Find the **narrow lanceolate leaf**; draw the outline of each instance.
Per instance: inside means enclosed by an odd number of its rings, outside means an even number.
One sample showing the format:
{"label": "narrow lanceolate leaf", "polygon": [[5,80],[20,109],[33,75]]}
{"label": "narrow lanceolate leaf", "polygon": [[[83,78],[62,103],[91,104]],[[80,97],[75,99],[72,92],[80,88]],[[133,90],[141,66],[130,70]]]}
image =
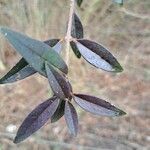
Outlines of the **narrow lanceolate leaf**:
{"label": "narrow lanceolate leaf", "polygon": [[49,82],[52,89],[52,90],[56,96],[62,99],[67,98],[69,98],[71,94],[70,88],[67,81],[66,80],[64,76],[63,76],[59,73],[50,65],[46,62],[45,63],[45,68]]}
{"label": "narrow lanceolate leaf", "polygon": [[[71,36],[78,39],[82,39],[84,35],[83,31],[83,27],[81,22],[79,18],[75,12],[73,15],[72,25]],[[76,45],[72,40],[70,43],[70,44],[73,51],[77,57],[77,58],[81,58],[81,55],[79,51],[77,46]]]}
{"label": "narrow lanceolate leaf", "polygon": [[79,18],[75,12],[73,15],[72,25],[71,36],[75,38],[79,39],[83,38],[84,34],[83,33],[83,27],[81,22]]}
{"label": "narrow lanceolate leaf", "polygon": [[46,60],[49,64],[50,64],[54,66],[63,72],[67,74],[68,70],[67,66],[63,60],[59,55],[57,52],[56,52],[46,44],[37,40],[30,38],[24,35],[17,32],[11,30],[7,28],[0,28],[0,32],[6,37],[13,46],[25,59],[34,69],[43,75],[46,75],[45,69],[44,65]]}
{"label": "narrow lanceolate leaf", "polygon": [[[35,72],[36,74],[36,72],[33,67],[30,66],[24,58],[21,58],[19,62],[3,77],[0,80],[0,84],[10,83],[24,79],[34,74]],[[61,40],[57,39],[53,39],[45,41],[45,43],[52,47],[53,47],[54,50],[59,53],[61,49],[61,42],[58,42]]]}
{"label": "narrow lanceolate leaf", "polygon": [[57,109],[51,118],[51,122],[53,123],[57,121],[64,115],[65,101],[66,100],[61,100]]}
{"label": "narrow lanceolate leaf", "polygon": [[70,132],[72,134],[75,136],[77,135],[78,129],[78,119],[76,111],[73,105],[68,101],[67,103],[66,101],[65,108],[65,119]]}
{"label": "narrow lanceolate leaf", "polygon": [[28,64],[24,58],[22,58],[7,74],[3,77],[0,79],[0,84],[11,83],[25,78],[35,73],[36,71],[30,66]]}
{"label": "narrow lanceolate leaf", "polygon": [[53,115],[57,108],[59,104],[59,99],[55,97],[52,97],[52,98],[44,102],[36,107],[27,117],[23,122],[19,129],[15,138],[14,143],[18,143],[24,140],[41,128],[51,117]]}
{"label": "narrow lanceolate leaf", "polygon": [[77,58],[81,58],[81,55],[80,50],[79,52],[77,45],[76,47],[76,42],[75,44],[72,40],[70,43],[70,45],[74,53],[77,57]]}
{"label": "narrow lanceolate leaf", "polygon": [[76,0],[78,6],[80,7],[83,1],[84,0]]}
{"label": "narrow lanceolate leaf", "polygon": [[85,110],[97,115],[110,116],[110,117],[113,116],[119,116],[127,114],[123,111],[117,108],[113,105],[108,102],[93,96],[86,95],[80,94],[73,94],[75,95],[74,99],[77,104],[84,109],[85,109]]}
{"label": "narrow lanceolate leaf", "polygon": [[113,72],[119,72],[123,71],[122,67],[121,66],[115,57],[103,46],[95,42],[89,40],[83,39],[84,40],[79,40],[75,41],[76,44],[81,54],[89,63],[98,68],[100,68],[106,71]]}

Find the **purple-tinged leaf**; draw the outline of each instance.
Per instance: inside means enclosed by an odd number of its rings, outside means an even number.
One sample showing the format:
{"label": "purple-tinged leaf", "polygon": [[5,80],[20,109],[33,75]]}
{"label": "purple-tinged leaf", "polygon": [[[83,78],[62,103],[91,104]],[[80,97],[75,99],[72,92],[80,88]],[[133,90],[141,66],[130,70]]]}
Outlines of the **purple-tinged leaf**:
{"label": "purple-tinged leaf", "polygon": [[75,109],[73,105],[68,101],[68,103],[66,100],[65,109],[65,119],[70,132],[72,134],[75,136],[77,135],[78,129],[78,117]]}
{"label": "purple-tinged leaf", "polygon": [[115,57],[103,46],[95,42],[89,40],[83,39],[84,40],[79,40],[75,41],[76,45],[77,45],[78,49],[83,57],[91,64],[98,68],[100,68],[106,71],[115,72],[119,72],[123,71],[123,70],[121,66]]}
{"label": "purple-tinged leaf", "polygon": [[27,117],[23,122],[19,129],[15,138],[14,143],[19,143],[27,138],[41,128],[51,117],[53,115],[57,108],[59,104],[59,100],[60,101],[57,97],[51,97],[53,98],[49,99],[36,107]]}
{"label": "purple-tinged leaf", "polygon": [[46,44],[40,41],[30,38],[29,37],[19,33],[11,30],[7,28],[0,28],[0,32],[7,38],[12,45],[25,59],[33,68],[41,74],[44,75],[46,75],[45,69],[44,65],[46,60],[49,64],[54,66],[66,74],[68,73],[68,68],[65,62],[64,61],[57,52],[56,52],[50,47]]}
{"label": "purple-tinged leaf", "polygon": [[110,117],[113,116],[119,116],[127,114],[123,111],[117,108],[113,105],[108,102],[93,96],[86,95],[80,94],[74,94],[75,97],[74,98],[75,102],[81,107],[87,111],[91,112],[92,113],[97,115],[110,116]]}
{"label": "purple-tinged leaf", "polygon": [[64,76],[63,76],[59,73],[50,65],[46,62],[45,63],[45,68],[49,82],[53,92],[54,92],[55,95],[61,99],[68,98],[72,95],[71,94],[70,88],[67,81],[66,80]]}
{"label": "purple-tinged leaf", "polygon": [[57,109],[51,118],[51,122],[53,123],[59,120],[64,114],[65,104],[65,100],[61,100]]}
{"label": "purple-tinged leaf", "polygon": [[83,38],[84,34],[83,31],[83,27],[81,22],[79,18],[75,12],[73,15],[72,25],[71,36],[75,38],[79,39]]}

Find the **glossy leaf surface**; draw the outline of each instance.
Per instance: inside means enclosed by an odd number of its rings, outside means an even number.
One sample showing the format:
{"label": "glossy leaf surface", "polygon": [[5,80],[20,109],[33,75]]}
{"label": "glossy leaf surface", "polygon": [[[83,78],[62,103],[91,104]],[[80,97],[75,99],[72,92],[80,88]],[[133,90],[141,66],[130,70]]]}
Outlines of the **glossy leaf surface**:
{"label": "glossy leaf surface", "polygon": [[46,60],[49,64],[51,64],[61,70],[62,72],[67,73],[68,71],[68,69],[65,63],[62,58],[61,58],[57,52],[56,52],[46,44],[37,40],[30,38],[24,35],[17,32],[11,30],[7,28],[0,28],[0,30],[13,46],[25,59],[35,70],[44,75],[46,75],[45,72],[46,74],[44,65]]}
{"label": "glossy leaf surface", "polygon": [[62,99],[70,97],[71,93],[70,88],[64,76],[63,76],[59,73],[51,66],[46,62],[45,63],[45,67],[47,75],[50,85],[52,89],[52,90],[56,96]]}
{"label": "glossy leaf surface", "polygon": [[98,68],[100,68],[106,71],[113,72],[119,72],[123,71],[122,67],[121,66],[115,57],[103,46],[95,42],[88,40],[84,39],[82,40],[78,40],[77,39],[76,44],[82,56],[91,64]]}
{"label": "glossy leaf surface", "polygon": [[53,123],[59,120],[64,114],[65,105],[65,101],[63,100],[61,100],[57,109],[51,118],[51,122]]}
{"label": "glossy leaf surface", "polygon": [[78,117],[75,109],[73,105],[68,101],[67,103],[66,101],[65,108],[65,119],[70,132],[72,134],[75,136],[77,135],[78,129]]}
{"label": "glossy leaf surface", "polygon": [[108,102],[93,96],[86,95],[80,94],[73,94],[75,95],[74,99],[77,104],[84,109],[85,109],[85,110],[97,115],[110,116],[110,117],[113,116],[117,116],[126,115],[124,114],[126,113],[121,110],[117,108],[113,105]]}
{"label": "glossy leaf surface", "polygon": [[14,143],[18,143],[24,140],[41,128],[51,117],[53,115],[57,108],[59,104],[59,99],[55,97],[52,97],[52,98],[44,102],[36,107],[27,117],[23,122],[19,129],[17,133],[17,136],[15,138]]}

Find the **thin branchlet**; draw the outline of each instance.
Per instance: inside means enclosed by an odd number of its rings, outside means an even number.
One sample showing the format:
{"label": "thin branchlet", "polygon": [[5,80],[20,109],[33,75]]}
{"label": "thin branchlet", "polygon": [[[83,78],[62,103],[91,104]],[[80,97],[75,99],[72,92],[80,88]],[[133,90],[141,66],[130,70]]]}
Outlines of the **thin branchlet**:
{"label": "thin branchlet", "polygon": [[67,31],[65,39],[66,41],[66,64],[69,65],[69,53],[70,45],[70,41],[72,37],[71,34],[72,24],[73,16],[75,9],[75,0],[70,0],[70,9],[69,18]]}

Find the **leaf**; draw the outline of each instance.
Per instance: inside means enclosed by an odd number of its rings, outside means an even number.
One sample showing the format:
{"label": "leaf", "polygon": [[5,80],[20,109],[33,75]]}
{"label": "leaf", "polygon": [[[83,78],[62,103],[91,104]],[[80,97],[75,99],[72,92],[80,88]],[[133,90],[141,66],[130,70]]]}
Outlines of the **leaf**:
{"label": "leaf", "polygon": [[[21,58],[19,62],[3,77],[0,80],[0,84],[10,83],[24,79],[36,73],[36,71],[28,64],[24,58]],[[54,50],[59,53],[61,49],[61,42],[58,42],[61,40],[57,39],[53,39],[45,41],[45,43],[52,47],[53,47]]]}
{"label": "leaf", "polygon": [[50,46],[50,47],[54,47],[60,40],[61,39],[52,39],[44,41],[44,43]]}
{"label": "leaf", "polygon": [[[15,82],[16,81],[21,80],[37,72],[28,64],[24,58],[22,58],[7,74],[3,77],[0,80],[0,84],[9,83]],[[61,49],[61,47],[62,41],[59,39],[51,39],[43,42],[52,47],[53,47],[54,50],[59,53]]]}
{"label": "leaf", "polygon": [[78,119],[76,111],[73,105],[68,101],[67,103],[66,101],[65,108],[65,119],[70,132],[75,136],[77,135],[78,129]]}
{"label": "leaf", "polygon": [[81,54],[89,63],[98,68],[100,68],[106,71],[113,72],[119,72],[123,71],[122,67],[121,66],[115,57],[103,46],[95,42],[89,40],[83,39],[84,40],[79,40],[75,41],[76,44]]}
{"label": "leaf", "polygon": [[[75,12],[73,15],[72,28],[71,32],[71,36],[78,39],[82,39],[84,37],[83,28],[82,24],[79,18]],[[81,58],[81,54],[78,49],[78,48],[74,42],[72,40],[70,43],[72,49],[74,53],[77,57],[77,58]]]}
{"label": "leaf", "polygon": [[53,48],[53,50],[54,50],[59,54],[62,48],[62,40],[58,39],[51,39],[43,42]]}
{"label": "leaf", "polygon": [[0,28],[1,33],[5,35],[5,36],[13,46],[25,59],[34,69],[43,75],[46,75],[45,69],[44,65],[46,60],[49,64],[50,64],[54,66],[63,72],[67,74],[68,70],[67,66],[63,60],[59,55],[57,52],[56,52],[51,48],[47,45],[42,42],[35,40],[17,32],[11,30],[7,28]]}
{"label": "leaf", "polygon": [[115,2],[121,5],[123,5],[124,0],[112,0]]}
{"label": "leaf", "polygon": [[27,138],[41,128],[48,120],[53,115],[57,108],[59,104],[59,99],[55,97],[51,97],[53,98],[49,99],[46,101],[37,106],[27,117],[23,122],[19,129],[15,138],[14,143],[19,143]]}
{"label": "leaf", "polygon": [[65,100],[61,100],[57,109],[51,118],[51,122],[53,123],[59,120],[64,114],[65,104]]}
{"label": "leaf", "polygon": [[72,40],[70,43],[72,49],[74,53],[77,57],[77,58],[81,58],[81,54],[78,49],[76,45],[76,42],[75,44]]}
{"label": "leaf", "polygon": [[28,64],[25,60],[26,59],[22,58],[7,74],[3,77],[0,79],[0,84],[11,83],[25,78],[35,73],[36,71],[30,66]]}
{"label": "leaf", "polygon": [[79,18],[75,12],[73,15],[72,27],[71,32],[71,36],[75,38],[79,39],[83,38],[84,34],[83,36],[83,27],[81,22]]}
{"label": "leaf", "polygon": [[119,109],[112,105],[108,102],[93,96],[86,95],[80,94],[73,94],[75,95],[74,99],[77,104],[84,109],[85,109],[85,110],[97,115],[110,116],[110,117],[113,116],[119,116],[127,114],[123,111]]}
{"label": "leaf", "polygon": [[69,98],[71,94],[70,88],[65,78],[65,77],[60,74],[51,66],[46,62],[45,63],[45,67],[46,71],[50,86],[51,86],[52,90],[56,96],[62,99],[67,98]]}
{"label": "leaf", "polygon": [[83,1],[84,0],[76,0],[78,6],[80,7]]}

